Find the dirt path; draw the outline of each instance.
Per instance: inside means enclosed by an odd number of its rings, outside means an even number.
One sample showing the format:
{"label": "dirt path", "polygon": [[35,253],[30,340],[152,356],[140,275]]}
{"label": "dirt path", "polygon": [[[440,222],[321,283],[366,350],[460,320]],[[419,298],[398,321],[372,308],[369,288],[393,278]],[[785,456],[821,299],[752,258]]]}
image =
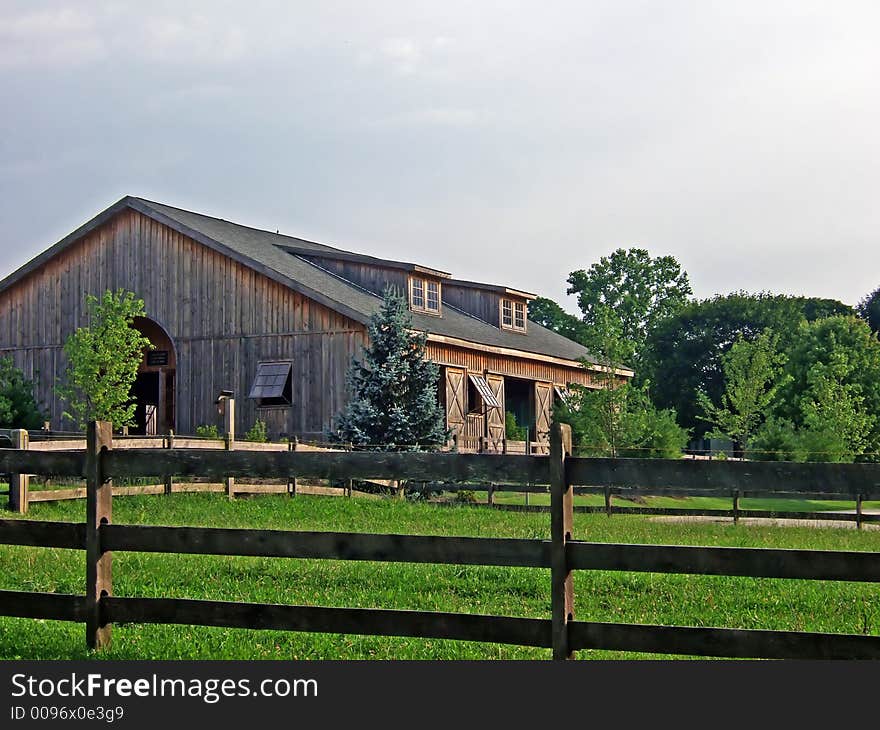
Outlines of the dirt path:
{"label": "dirt path", "polygon": [[[817,520],[781,518],[767,518],[739,517],[739,523],[744,525],[765,526],[798,527],[823,528],[857,529],[856,522],[850,521],[829,519]],[[657,516],[648,518],[653,521],[660,521],[681,523],[696,522],[711,522],[721,524],[733,524],[733,518],[706,516]],[[862,530],[880,530],[880,523],[862,523]]]}

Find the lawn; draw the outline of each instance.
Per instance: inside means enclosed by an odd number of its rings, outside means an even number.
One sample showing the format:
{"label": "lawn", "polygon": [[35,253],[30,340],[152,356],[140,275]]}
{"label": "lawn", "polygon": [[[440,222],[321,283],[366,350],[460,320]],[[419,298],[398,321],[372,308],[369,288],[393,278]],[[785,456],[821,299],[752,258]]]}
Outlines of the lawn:
{"label": "lawn", "polygon": [[[549,570],[356,562],[117,553],[114,557],[114,595],[169,597],[335,606],[372,607],[549,617]],[[880,634],[880,594],[873,584],[578,571],[575,576],[576,617],[583,620]],[[549,534],[548,514],[501,512],[480,507],[445,507],[387,499],[373,500],[315,496],[263,496],[230,502],[218,494],[180,494],[169,497],[147,496],[114,498],[114,523],[184,525],[421,534],[546,538]],[[445,640],[327,635],[178,626],[114,626],[112,647],[96,656],[117,659],[371,659],[430,659],[549,658],[549,650]],[[575,514],[575,539],[608,542],[803,548],[835,550],[880,551],[880,531],[824,528],[734,526],[728,522],[672,524],[637,516]],[[83,593],[84,557],[81,551],[0,546],[0,589]],[[83,625],[61,622],[0,618],[0,658],[55,659],[87,657]],[[32,504],[30,519],[82,521],[84,501]],[[581,651],[580,658],[641,658],[646,655]]]}

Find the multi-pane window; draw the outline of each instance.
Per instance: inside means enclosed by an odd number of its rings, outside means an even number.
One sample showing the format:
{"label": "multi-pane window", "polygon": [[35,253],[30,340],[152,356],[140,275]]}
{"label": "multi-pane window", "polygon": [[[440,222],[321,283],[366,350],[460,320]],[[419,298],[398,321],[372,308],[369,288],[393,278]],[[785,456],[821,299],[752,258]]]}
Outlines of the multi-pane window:
{"label": "multi-pane window", "polygon": [[527,310],[524,302],[507,299],[501,299],[501,324],[502,328],[526,331]]}
{"label": "multi-pane window", "polygon": [[410,277],[410,301],[411,309],[439,315],[441,298],[440,291],[440,284],[436,281],[426,279],[418,277]]}
{"label": "multi-pane window", "polygon": [[439,284],[434,281],[427,281],[427,289],[426,308],[431,311],[439,312],[440,307]]}
{"label": "multi-pane window", "polygon": [[525,329],[525,304],[522,302],[514,302],[514,327],[517,329]]}
{"label": "multi-pane window", "polygon": [[423,279],[413,278],[411,283],[412,299],[412,305],[413,309],[425,309],[425,292],[424,285],[425,283]]}

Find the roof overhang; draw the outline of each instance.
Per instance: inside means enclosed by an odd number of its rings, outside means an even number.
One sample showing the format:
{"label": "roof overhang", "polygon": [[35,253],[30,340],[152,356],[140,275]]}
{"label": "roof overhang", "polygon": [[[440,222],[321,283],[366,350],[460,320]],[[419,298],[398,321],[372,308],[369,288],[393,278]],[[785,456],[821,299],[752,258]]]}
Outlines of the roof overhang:
{"label": "roof overhang", "polygon": [[538,299],[538,295],[522,291],[499,285],[476,282],[450,278],[446,283],[447,286],[459,286],[465,288],[472,288],[495,292],[529,300]]}
{"label": "roof overhang", "polygon": [[[609,368],[596,363],[590,363],[586,361],[568,359],[534,352],[499,346],[494,346],[446,336],[434,334],[427,332],[426,337],[427,341],[457,347],[465,348],[497,355],[527,359],[570,368],[584,368],[585,364],[588,370],[599,372],[608,372]],[[617,368],[613,373],[625,377],[633,377],[634,371],[623,368]]]}
{"label": "roof overhang", "polygon": [[363,263],[379,267],[396,269],[420,273],[448,280],[452,274],[417,264],[383,259],[353,252],[316,250],[308,248],[284,244],[275,244],[277,248],[298,256],[318,258],[357,263]]}

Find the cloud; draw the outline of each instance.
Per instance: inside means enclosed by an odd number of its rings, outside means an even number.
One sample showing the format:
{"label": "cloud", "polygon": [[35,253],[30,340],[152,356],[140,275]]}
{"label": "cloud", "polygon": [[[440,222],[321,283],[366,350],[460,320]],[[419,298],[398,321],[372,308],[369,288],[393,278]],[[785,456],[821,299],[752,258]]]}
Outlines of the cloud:
{"label": "cloud", "polygon": [[434,107],[416,109],[387,117],[377,122],[376,126],[388,127],[401,126],[426,126],[460,128],[471,127],[482,123],[484,119],[480,112],[469,108]]}
{"label": "cloud", "polygon": [[396,72],[402,75],[410,75],[416,73],[422,58],[421,46],[412,38],[388,38],[380,44],[380,53],[389,61]]}
{"label": "cloud", "polygon": [[93,17],[78,9],[62,8],[54,10],[44,10],[0,18],[0,66],[5,67],[60,65],[75,66],[94,61],[106,55],[106,47]]}

